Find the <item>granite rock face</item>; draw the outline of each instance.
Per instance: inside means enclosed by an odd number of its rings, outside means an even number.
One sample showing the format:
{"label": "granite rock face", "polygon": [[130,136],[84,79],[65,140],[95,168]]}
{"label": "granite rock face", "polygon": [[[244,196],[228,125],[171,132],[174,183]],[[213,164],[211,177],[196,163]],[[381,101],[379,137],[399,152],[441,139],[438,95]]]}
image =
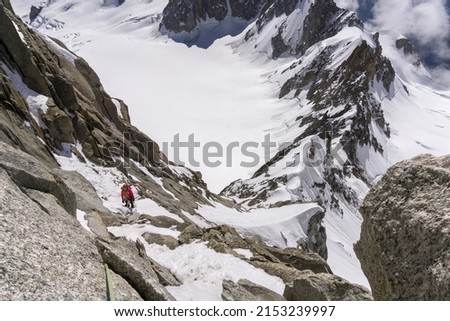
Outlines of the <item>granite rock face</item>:
{"label": "granite rock face", "polygon": [[[2,164],[0,168],[0,179],[2,187],[0,191],[0,238],[1,244],[0,267],[0,300],[106,300],[105,278],[101,259],[90,235],[79,224],[73,215],[64,208],[64,203],[59,197],[58,186],[52,179],[53,175],[40,164],[39,175],[33,164],[28,168],[36,170],[29,176],[36,180],[41,177],[39,185],[24,187],[17,178],[16,170]],[[16,161],[22,163],[30,161],[30,156],[18,151],[14,156]],[[1,147],[1,155],[7,151],[11,157],[11,152],[2,142]],[[68,188],[63,186],[60,190]]]}
{"label": "granite rock face", "polygon": [[450,161],[450,156],[436,158],[429,155],[424,155],[400,163],[392,167],[378,185],[373,188],[365,200],[361,209],[364,219],[360,240],[354,248],[370,283],[376,300],[450,300],[450,292]]}

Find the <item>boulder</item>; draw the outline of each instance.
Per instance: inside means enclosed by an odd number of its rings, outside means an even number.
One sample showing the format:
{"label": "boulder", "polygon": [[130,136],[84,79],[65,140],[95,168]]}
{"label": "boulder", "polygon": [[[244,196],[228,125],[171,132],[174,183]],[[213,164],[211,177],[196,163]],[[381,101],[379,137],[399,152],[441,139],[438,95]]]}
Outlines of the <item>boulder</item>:
{"label": "boulder", "polygon": [[245,279],[242,279],[238,281],[237,285],[241,287],[249,292],[256,297],[256,300],[261,301],[285,301],[284,297],[277,293],[273,291]]}
{"label": "boulder", "polygon": [[105,263],[107,263],[111,270],[123,277],[139,294],[144,300],[157,301],[171,301],[175,299],[165,288],[160,282],[157,273],[153,270],[151,262],[141,256],[136,246],[132,243],[123,239],[120,239],[109,243],[103,241],[97,240],[96,244],[101,255]]}
{"label": "boulder", "polygon": [[275,292],[264,287],[247,280],[241,279],[236,283],[230,280],[223,280],[222,287],[223,285],[222,299],[225,301],[285,301],[284,297]]}
{"label": "boulder", "polygon": [[436,158],[430,155],[424,155],[400,163],[390,168],[384,177],[369,193],[360,210],[364,218],[360,241],[355,245],[355,250],[370,284],[375,300],[450,300],[450,294],[450,232],[450,156]]}
{"label": "boulder", "polygon": [[52,172],[63,180],[70,189],[75,193],[77,205],[77,208],[87,213],[94,211],[106,213],[109,213],[109,211],[103,204],[103,202],[97,194],[96,190],[88,180],[83,176],[79,173],[75,171],[66,171],[59,169],[54,169]]}
{"label": "boulder", "polygon": [[203,240],[208,241],[214,240],[218,242],[224,243],[231,248],[249,248],[249,244],[244,239],[235,229],[229,226],[225,225],[219,226],[207,229],[202,237]]}
{"label": "boulder", "polygon": [[143,237],[147,243],[152,244],[156,244],[160,245],[165,246],[172,250],[179,246],[179,241],[173,237],[168,235],[164,235],[152,233],[146,233],[142,235]]}
{"label": "boulder", "polygon": [[259,261],[251,260],[249,263],[258,268],[262,269],[267,273],[271,275],[276,276],[282,279],[285,284],[292,284],[296,278],[302,275],[303,272],[287,264],[281,262]]}
{"label": "boulder", "polygon": [[248,291],[242,287],[230,280],[223,280],[222,285],[223,290],[221,296],[224,301],[256,301],[256,297],[253,295]]}
{"label": "boulder", "polygon": [[87,220],[89,229],[99,238],[106,241],[111,240],[112,235],[109,233],[108,228],[107,230],[108,225],[106,225],[104,220],[103,217],[108,216],[112,216],[112,215],[100,212],[95,211],[91,211],[93,212],[90,212],[85,215],[85,219]]}
{"label": "boulder", "polygon": [[152,225],[156,227],[170,229],[168,228],[177,227],[178,230],[178,228],[182,223],[170,217],[161,215],[159,216],[153,216],[145,214],[142,214],[141,217],[147,221]]}
{"label": "boulder", "polygon": [[294,280],[293,284],[286,286],[284,296],[288,301],[368,301],[373,300],[372,296],[369,290],[359,285],[352,284],[338,276],[322,273],[316,274],[310,271],[304,271],[303,275]]}
{"label": "boulder", "polygon": [[53,108],[49,108],[46,114],[43,115],[42,118],[52,136],[56,141],[70,143],[74,143],[74,130],[71,119],[62,111],[59,108],[55,107]]}
{"label": "boulder", "polygon": [[299,249],[291,248],[281,249],[269,247],[266,247],[267,250],[278,259],[283,262],[287,263],[299,270],[310,270],[316,273],[332,273],[331,268],[323,258],[316,253],[307,252],[303,250]]}
{"label": "boulder", "polygon": [[201,239],[202,236],[204,232],[198,225],[193,224],[188,227],[181,233],[179,237],[179,241],[184,244],[188,244],[196,240]]}

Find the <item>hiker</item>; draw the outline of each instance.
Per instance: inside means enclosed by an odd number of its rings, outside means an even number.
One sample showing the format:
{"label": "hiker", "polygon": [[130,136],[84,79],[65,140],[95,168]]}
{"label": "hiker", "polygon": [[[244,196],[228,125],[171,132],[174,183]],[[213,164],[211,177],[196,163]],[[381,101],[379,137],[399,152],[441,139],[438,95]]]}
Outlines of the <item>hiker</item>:
{"label": "hiker", "polygon": [[125,182],[121,188],[121,194],[122,204],[123,202],[125,206],[130,208],[133,209],[134,207],[134,202],[135,200],[133,192],[131,187],[132,186]]}

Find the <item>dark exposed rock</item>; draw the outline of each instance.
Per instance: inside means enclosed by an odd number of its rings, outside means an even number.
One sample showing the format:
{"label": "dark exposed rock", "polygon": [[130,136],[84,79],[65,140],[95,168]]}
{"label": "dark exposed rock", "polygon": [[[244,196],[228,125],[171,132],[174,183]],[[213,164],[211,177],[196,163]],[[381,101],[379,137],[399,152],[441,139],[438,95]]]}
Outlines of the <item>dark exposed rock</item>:
{"label": "dark exposed rock", "polygon": [[417,52],[414,46],[410,40],[406,38],[400,38],[402,39],[397,39],[395,44],[396,44],[397,49],[403,49],[404,54],[407,55],[412,55],[417,54]]}
{"label": "dark exposed rock", "polygon": [[222,21],[228,13],[226,0],[214,0],[210,1],[200,0],[170,0],[163,12],[163,18],[161,24],[165,29],[172,32],[179,33],[183,31],[190,32],[195,29],[200,21],[204,21],[208,18],[213,18],[218,21]]}
{"label": "dark exposed rock", "polygon": [[398,164],[392,167],[380,182],[370,191],[360,210],[364,217],[360,240],[354,247],[372,289],[375,300],[450,300],[450,276],[448,272],[450,264],[450,236],[449,232],[450,222],[450,156],[436,158],[429,155],[424,155]]}
{"label": "dark exposed rock", "polygon": [[266,1],[264,0],[230,0],[231,13],[233,17],[240,18],[247,21],[251,21],[257,17]]}
{"label": "dark exposed rock", "polygon": [[312,2],[308,0],[292,1],[288,0],[278,1],[271,0],[266,2],[261,11],[256,22],[255,28],[249,30],[245,38],[248,41],[254,36],[260,33],[264,27],[270,23],[275,17],[279,17],[283,15],[290,16],[297,9],[304,12],[308,11],[303,21],[298,21],[299,25],[293,35],[285,31],[290,28],[292,33],[292,25],[288,25],[288,18],[275,26],[276,30],[271,39],[272,51],[271,57],[275,59],[286,56],[304,54],[309,47],[322,40],[331,37],[335,35],[347,25],[358,26],[362,28],[363,24],[356,16],[355,14],[351,14],[346,10],[338,8],[334,2],[330,0],[324,0]]}
{"label": "dark exposed rock", "polygon": [[372,296],[369,290],[359,285],[352,284],[337,276],[323,273],[315,274],[311,272],[303,272],[303,276],[297,278],[294,282],[292,286],[288,285],[285,290],[284,297],[289,301],[368,301],[373,300]]}
{"label": "dark exposed rock", "polygon": [[323,226],[322,222],[325,217],[325,212],[320,212],[311,218],[308,223],[307,238],[308,238],[307,245],[307,249],[314,253],[318,253],[325,261],[328,259],[328,250],[326,245],[327,237],[325,226]]}
{"label": "dark exposed rock", "polygon": [[105,6],[113,6],[117,7],[122,5],[125,1],[126,0],[103,0],[102,5]]}
{"label": "dark exposed rock", "polygon": [[2,5],[6,7],[6,9],[7,9],[13,13],[14,13],[13,9],[11,5],[10,0],[1,0],[0,3],[0,5]]}
{"label": "dark exposed rock", "polygon": [[32,5],[30,11],[29,18],[31,24],[37,17],[38,17],[41,12],[43,7],[41,6]]}
{"label": "dark exposed rock", "polygon": [[[167,34],[176,41],[181,41],[189,45],[196,44],[201,47],[207,47],[217,39],[226,35],[235,35],[244,29],[250,22],[256,18],[266,0],[213,0],[209,1],[205,0],[170,0],[164,10],[160,29],[162,33]],[[202,25],[207,23],[210,30],[213,24],[218,30],[214,32],[206,31],[208,40],[203,41],[199,41],[202,31]],[[221,24],[227,17],[233,20],[233,27],[228,24],[221,28]]]}
{"label": "dark exposed rock", "polygon": [[405,55],[411,57],[415,60],[414,63],[415,66],[420,66],[421,62],[420,58],[417,52],[415,47],[409,39],[405,38],[400,38],[402,39],[397,39],[395,44],[396,44],[397,49],[401,49]]}

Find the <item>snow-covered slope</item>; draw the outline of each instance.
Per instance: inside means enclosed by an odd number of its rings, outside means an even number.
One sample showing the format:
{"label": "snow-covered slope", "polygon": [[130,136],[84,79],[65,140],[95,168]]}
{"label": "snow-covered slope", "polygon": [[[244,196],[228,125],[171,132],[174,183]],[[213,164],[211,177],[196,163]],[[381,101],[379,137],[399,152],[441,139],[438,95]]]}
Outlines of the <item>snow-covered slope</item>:
{"label": "snow-covered slope", "polygon": [[[243,234],[262,234],[265,241],[278,246],[292,246],[306,233],[304,224],[318,205],[327,210],[325,221],[328,237],[329,263],[334,272],[351,281],[367,285],[352,247],[359,237],[361,221],[357,208],[372,184],[379,180],[389,166],[400,160],[425,152],[440,155],[450,152],[450,146],[444,142],[450,135],[450,92],[434,85],[423,66],[417,64],[414,55],[407,53],[398,45],[399,35],[387,32],[374,35],[367,31],[352,13],[329,5],[331,1],[268,1],[267,9],[238,36],[218,39],[206,50],[177,43],[159,33],[163,10],[169,1],[148,1],[128,0],[119,6],[113,5],[104,6],[101,1],[78,1],[68,4],[64,1],[48,1],[33,24],[41,31],[64,42],[69,48],[86,59],[97,72],[109,93],[124,100],[129,106],[133,122],[161,145],[168,144],[167,153],[170,159],[177,159],[169,145],[176,135],[185,142],[192,133],[199,144],[193,155],[200,165],[190,162],[187,148],[180,149],[180,159],[193,169],[201,171],[204,179],[213,191],[219,191],[235,180],[223,193],[252,211],[247,215],[219,206],[199,209],[204,219],[194,218],[198,224],[225,223],[234,226]],[[224,156],[211,158],[209,162],[222,161],[222,165],[216,167],[204,161],[204,146],[211,142],[223,149]],[[32,1],[12,1],[17,13],[27,19]],[[269,150],[263,145],[266,135],[277,144]],[[243,145],[253,152],[253,156],[242,152]],[[165,214],[152,206],[148,211]],[[161,255],[161,260],[170,260],[170,256]],[[254,163],[246,168],[241,162]]]}

